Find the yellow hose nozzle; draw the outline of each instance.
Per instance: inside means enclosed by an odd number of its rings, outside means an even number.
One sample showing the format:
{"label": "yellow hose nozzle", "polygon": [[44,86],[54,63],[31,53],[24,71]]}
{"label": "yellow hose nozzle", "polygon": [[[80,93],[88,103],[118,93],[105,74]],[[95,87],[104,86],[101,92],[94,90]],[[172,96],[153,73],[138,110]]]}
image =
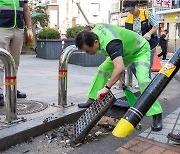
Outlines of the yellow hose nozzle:
{"label": "yellow hose nozzle", "polygon": [[122,117],[112,132],[113,135],[117,137],[122,138],[129,136],[134,130],[134,127],[130,122],[123,118]]}

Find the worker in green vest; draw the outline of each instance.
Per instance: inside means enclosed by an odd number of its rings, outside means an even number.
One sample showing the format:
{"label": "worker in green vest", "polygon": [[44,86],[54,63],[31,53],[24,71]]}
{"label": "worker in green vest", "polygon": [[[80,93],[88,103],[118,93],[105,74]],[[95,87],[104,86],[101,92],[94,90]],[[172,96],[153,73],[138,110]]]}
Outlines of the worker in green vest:
{"label": "worker in green vest", "polygon": [[[29,43],[33,40],[32,39],[33,35],[31,25],[30,10],[28,6],[28,0],[0,0],[0,48],[7,50],[12,56],[15,62],[16,66],[16,70],[17,72],[20,60],[20,55],[23,43],[24,35],[24,22],[26,25],[26,32],[27,30],[26,36]],[[3,84],[3,77],[0,77],[0,106],[4,106]],[[26,94],[21,92],[17,89],[17,98],[26,98]],[[0,68],[0,76],[3,76],[3,70],[1,70]],[[0,63],[1,65],[1,60]],[[3,69],[3,65],[2,68]]]}
{"label": "worker in green vest", "polygon": [[[106,56],[106,60],[100,65],[93,81],[89,90],[89,102],[83,104],[79,104],[79,107],[89,107],[93,100],[98,99],[99,101],[108,93],[111,88],[119,79],[124,71],[125,67],[130,64],[134,64],[136,71],[136,78],[137,78],[141,93],[143,92],[151,80],[149,77],[150,61],[150,48],[149,44],[145,38],[134,32],[114,25],[108,24],[98,24],[91,30],[93,31],[85,30],[79,32],[76,38],[75,42],[77,47],[83,51],[89,54],[94,54],[97,52],[99,52]],[[152,106],[146,114],[148,116],[156,116],[162,113],[162,108],[159,102],[156,100]],[[162,119],[154,118],[153,117],[152,130],[156,131],[160,131],[162,128]]]}

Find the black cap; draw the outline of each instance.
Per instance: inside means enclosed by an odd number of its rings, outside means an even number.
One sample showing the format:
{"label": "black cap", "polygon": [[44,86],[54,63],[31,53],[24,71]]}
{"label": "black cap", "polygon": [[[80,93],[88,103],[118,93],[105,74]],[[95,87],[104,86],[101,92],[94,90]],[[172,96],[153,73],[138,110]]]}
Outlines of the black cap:
{"label": "black cap", "polygon": [[123,6],[126,10],[126,8],[134,7],[139,4],[139,1],[137,0],[124,0],[123,2]]}

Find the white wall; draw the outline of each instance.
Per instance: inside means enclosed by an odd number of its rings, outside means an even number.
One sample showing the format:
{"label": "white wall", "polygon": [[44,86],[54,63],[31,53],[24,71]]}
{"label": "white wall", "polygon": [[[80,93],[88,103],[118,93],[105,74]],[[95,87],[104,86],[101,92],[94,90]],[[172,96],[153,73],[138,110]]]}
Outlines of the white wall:
{"label": "white wall", "polygon": [[[89,22],[96,23],[108,23],[109,13],[111,6],[111,1],[113,0],[87,0],[89,1],[83,0],[78,0],[80,1],[80,5],[82,9],[89,21]],[[60,25],[59,29],[60,29],[62,33],[65,33],[66,29],[70,27],[72,27],[72,19],[75,18],[76,18],[76,24],[82,25],[86,25],[87,23],[82,14],[78,9],[77,5],[72,1],[76,1],[74,0],[58,0],[59,10],[59,25]],[[93,16],[95,8],[93,4],[91,3],[99,3],[100,5],[99,11],[97,12],[97,16]],[[55,22],[53,15],[55,15],[55,12],[51,12],[50,15],[50,22]]]}

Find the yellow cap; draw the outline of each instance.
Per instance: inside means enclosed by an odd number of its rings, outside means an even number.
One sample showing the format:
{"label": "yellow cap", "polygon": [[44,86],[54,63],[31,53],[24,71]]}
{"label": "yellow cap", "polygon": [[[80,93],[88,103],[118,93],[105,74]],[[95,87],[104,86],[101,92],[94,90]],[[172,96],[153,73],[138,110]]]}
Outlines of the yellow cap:
{"label": "yellow cap", "polygon": [[134,130],[134,127],[130,122],[123,118],[122,117],[112,132],[113,135],[117,137],[122,138],[129,136]]}

